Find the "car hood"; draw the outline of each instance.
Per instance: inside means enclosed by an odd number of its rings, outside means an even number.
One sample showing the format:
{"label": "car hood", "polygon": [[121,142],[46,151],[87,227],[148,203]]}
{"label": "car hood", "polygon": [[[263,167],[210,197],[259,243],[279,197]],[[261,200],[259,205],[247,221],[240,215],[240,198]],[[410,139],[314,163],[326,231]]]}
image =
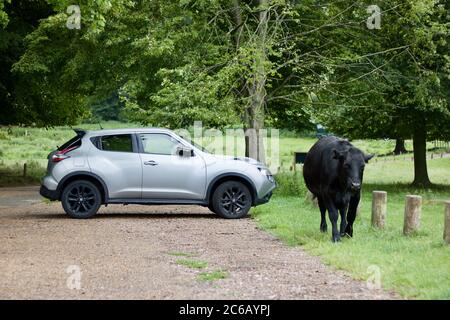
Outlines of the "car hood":
{"label": "car hood", "polygon": [[238,161],[242,161],[247,163],[250,164],[258,166],[262,166],[264,165],[260,162],[252,158],[246,157],[239,157],[223,155],[210,155],[214,158],[223,160]]}

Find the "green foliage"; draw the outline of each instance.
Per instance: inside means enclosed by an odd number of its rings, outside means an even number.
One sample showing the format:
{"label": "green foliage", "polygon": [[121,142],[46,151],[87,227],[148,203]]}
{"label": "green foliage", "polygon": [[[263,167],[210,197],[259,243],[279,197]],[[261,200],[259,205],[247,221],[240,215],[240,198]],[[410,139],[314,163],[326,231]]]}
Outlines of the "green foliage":
{"label": "green foliage", "polygon": [[282,196],[298,196],[305,193],[305,187],[303,181],[303,177],[300,171],[293,174],[289,172],[280,172],[275,177],[278,185],[276,190],[275,188],[275,194]]}
{"label": "green foliage", "polygon": [[[340,37],[342,43],[346,43],[346,50],[337,53],[344,63],[338,65],[330,76],[329,85],[321,91],[316,117],[328,127],[331,131],[350,138],[411,138],[415,131],[420,130],[420,125],[424,125],[429,138],[449,139],[450,105],[449,97],[450,87],[450,59],[449,52],[450,22],[448,14],[448,2],[441,1],[417,0],[400,1],[396,0],[384,0],[376,3],[382,8],[381,30],[369,30],[362,24],[357,25],[353,30],[347,33],[336,32]],[[356,7],[344,14],[341,19],[358,21],[363,14],[365,7]],[[356,38],[364,41],[352,41]]]}
{"label": "green foliage", "polygon": [[120,100],[117,94],[112,94],[111,97],[99,102],[91,104],[90,108],[92,115],[88,121],[92,123],[97,123],[103,121],[121,121],[126,122],[127,118],[124,111],[124,104]]}
{"label": "green foliage", "polygon": [[[28,110],[29,106],[21,104],[18,101],[21,92],[27,94],[26,88],[21,88],[21,77],[12,73],[11,69],[14,63],[18,61],[25,50],[24,39],[26,35],[35,29],[40,19],[46,17],[51,14],[51,9],[44,0],[29,1],[25,0],[16,0],[12,2],[2,0],[0,3],[0,106],[0,124],[7,124],[25,122],[29,114]],[[1,28],[2,12],[8,16],[8,24]]]}
{"label": "green foliage", "polygon": [[4,28],[8,24],[9,20],[8,14],[5,11],[5,2],[9,3],[11,1],[9,0],[0,0],[0,28]]}

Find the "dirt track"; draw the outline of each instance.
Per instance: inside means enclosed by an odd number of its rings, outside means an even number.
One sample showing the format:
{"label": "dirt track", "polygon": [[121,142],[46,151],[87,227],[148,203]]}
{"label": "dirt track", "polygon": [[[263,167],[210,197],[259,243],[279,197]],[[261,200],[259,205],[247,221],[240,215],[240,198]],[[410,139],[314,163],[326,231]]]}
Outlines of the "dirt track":
{"label": "dirt track", "polygon": [[[102,209],[96,218],[89,220],[70,220],[63,212],[59,203],[48,204],[23,201],[35,197],[31,191],[1,188],[0,193],[0,286],[0,298],[41,298],[82,299],[86,298],[157,299],[384,299],[396,298],[392,294],[377,290],[369,290],[365,283],[353,280],[342,273],[322,264],[318,258],[309,255],[299,248],[290,248],[260,229],[252,219],[228,220],[217,218],[207,209],[194,206],[110,206]],[[198,273],[214,271],[218,269],[226,270],[228,276],[224,279],[207,282],[198,280]],[[191,269],[176,262],[181,259],[190,259],[207,262],[208,266],[202,270]],[[80,289],[69,289],[74,287],[73,277],[77,267],[81,272]],[[180,253],[190,253],[192,257],[176,256]],[[20,206],[13,204],[12,197]],[[66,270],[74,264],[74,269]]]}

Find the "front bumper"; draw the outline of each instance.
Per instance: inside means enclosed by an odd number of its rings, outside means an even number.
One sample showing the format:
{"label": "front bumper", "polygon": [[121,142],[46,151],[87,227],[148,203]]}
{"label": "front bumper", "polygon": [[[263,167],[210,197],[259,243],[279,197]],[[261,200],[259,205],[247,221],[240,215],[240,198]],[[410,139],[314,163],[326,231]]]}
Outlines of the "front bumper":
{"label": "front bumper", "polygon": [[41,184],[40,191],[40,195],[52,201],[59,200],[59,192],[56,190],[49,190],[46,186],[42,185]]}
{"label": "front bumper", "polygon": [[258,195],[255,201],[254,202],[254,206],[260,205],[269,202],[269,201],[273,194],[273,191],[277,186],[276,180],[270,181],[265,177],[264,176],[263,182],[257,194]]}
{"label": "front bumper", "polygon": [[263,197],[256,200],[255,205],[255,206],[267,203],[268,201],[269,203],[269,201],[272,196],[273,192],[271,190],[267,195]]}

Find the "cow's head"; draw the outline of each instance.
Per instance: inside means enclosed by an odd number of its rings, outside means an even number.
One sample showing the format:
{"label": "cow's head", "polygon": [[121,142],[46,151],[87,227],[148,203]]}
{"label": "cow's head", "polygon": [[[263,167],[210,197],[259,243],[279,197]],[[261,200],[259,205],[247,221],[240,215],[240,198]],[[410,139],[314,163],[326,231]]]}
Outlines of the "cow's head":
{"label": "cow's head", "polygon": [[350,190],[354,193],[360,192],[361,187],[363,178],[363,174],[365,165],[374,155],[371,154],[367,155],[357,148],[352,147],[344,150],[338,150],[334,149],[332,153],[334,159],[337,159],[339,162],[338,168],[339,179],[341,183],[345,188]]}

